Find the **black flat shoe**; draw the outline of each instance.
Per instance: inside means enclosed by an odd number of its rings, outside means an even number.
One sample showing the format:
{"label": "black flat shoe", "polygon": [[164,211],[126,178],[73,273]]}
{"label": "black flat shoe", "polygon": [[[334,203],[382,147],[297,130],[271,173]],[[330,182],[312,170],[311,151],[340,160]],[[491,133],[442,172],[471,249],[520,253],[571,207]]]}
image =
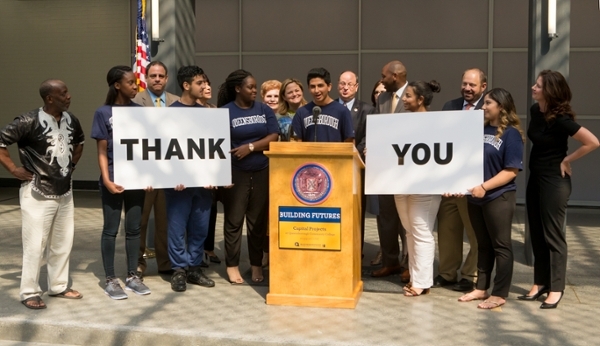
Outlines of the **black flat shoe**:
{"label": "black flat shoe", "polygon": [[550,292],[550,288],[545,286],[543,286],[538,288],[538,292],[536,294],[529,296],[531,295],[522,295],[517,297],[518,300],[529,301],[536,301],[541,295],[546,294]]}
{"label": "black flat shoe", "polygon": [[212,256],[209,255],[209,258],[210,262],[220,264],[221,262],[220,258],[216,255]]}
{"label": "black flat shoe", "polygon": [[558,305],[564,295],[564,291],[561,291],[561,295],[559,298],[559,300],[554,303],[549,303],[543,302],[540,307],[540,309],[553,309],[557,308]]}

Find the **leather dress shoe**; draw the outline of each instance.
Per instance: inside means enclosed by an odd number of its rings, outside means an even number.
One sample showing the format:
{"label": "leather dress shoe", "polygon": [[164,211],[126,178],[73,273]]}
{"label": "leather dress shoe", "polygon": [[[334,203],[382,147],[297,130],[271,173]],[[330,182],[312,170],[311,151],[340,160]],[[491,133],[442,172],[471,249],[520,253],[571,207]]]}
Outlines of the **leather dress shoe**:
{"label": "leather dress shoe", "polygon": [[206,287],[213,287],[215,286],[215,282],[211,279],[207,277],[201,269],[197,268],[197,269],[192,270],[187,273],[187,282],[201,286]]}
{"label": "leather dress shoe", "polygon": [[409,283],[410,281],[410,273],[408,269],[404,269],[404,271],[402,271],[401,278],[401,282],[404,283]]}
{"label": "leather dress shoe", "polygon": [[474,286],[473,282],[464,278],[454,285],[452,289],[455,291],[460,291],[462,292],[469,291],[473,290],[473,286]]}
{"label": "leather dress shoe", "polygon": [[439,275],[434,278],[434,283],[432,287],[438,288],[443,287],[449,286],[457,284],[457,282],[456,281],[452,281],[446,280],[443,276]]}
{"label": "leather dress shoe", "polygon": [[143,255],[143,258],[148,259],[155,258],[156,256],[156,252],[150,249],[146,249]]}
{"label": "leather dress shoe", "polygon": [[370,261],[370,265],[372,266],[376,266],[382,264],[382,250],[380,249],[377,253],[375,257]]}
{"label": "leather dress shoe", "polygon": [[388,267],[383,267],[379,269],[374,271],[371,273],[371,277],[386,277],[394,274],[398,274],[402,272],[402,268],[399,264],[398,266]]}

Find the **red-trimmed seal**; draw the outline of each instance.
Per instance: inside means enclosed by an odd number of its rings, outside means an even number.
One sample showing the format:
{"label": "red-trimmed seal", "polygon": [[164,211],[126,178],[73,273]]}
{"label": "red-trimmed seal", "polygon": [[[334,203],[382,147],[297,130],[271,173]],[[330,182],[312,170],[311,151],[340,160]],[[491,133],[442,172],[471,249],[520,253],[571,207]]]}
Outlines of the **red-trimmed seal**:
{"label": "red-trimmed seal", "polygon": [[331,191],[332,183],[331,177],[326,168],[319,164],[315,163],[301,165],[296,171],[292,180],[292,191],[295,197],[302,203],[308,205],[315,205],[323,203],[329,196]]}

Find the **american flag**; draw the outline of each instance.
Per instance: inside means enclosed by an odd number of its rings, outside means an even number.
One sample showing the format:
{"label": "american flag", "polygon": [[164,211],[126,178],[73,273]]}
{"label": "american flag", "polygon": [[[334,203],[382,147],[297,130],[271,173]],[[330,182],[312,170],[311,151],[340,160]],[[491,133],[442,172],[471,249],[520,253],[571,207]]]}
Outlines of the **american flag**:
{"label": "american flag", "polygon": [[146,71],[146,67],[150,61],[150,54],[148,40],[148,36],[146,28],[145,12],[146,8],[146,0],[138,0],[137,24],[136,31],[136,55],[134,68],[133,68],[139,91],[145,90],[147,86],[145,79]]}

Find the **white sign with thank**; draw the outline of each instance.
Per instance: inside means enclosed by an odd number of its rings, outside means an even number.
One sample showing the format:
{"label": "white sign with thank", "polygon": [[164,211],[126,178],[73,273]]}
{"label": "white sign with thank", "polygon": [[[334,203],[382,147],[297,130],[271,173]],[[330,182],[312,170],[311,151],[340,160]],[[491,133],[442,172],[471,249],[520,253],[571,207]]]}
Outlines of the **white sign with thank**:
{"label": "white sign with thank", "polygon": [[231,185],[231,166],[229,114],[227,109],[191,107],[113,107],[113,115],[112,119],[113,133],[114,182],[126,189],[143,189],[149,186],[156,188],[172,188],[182,183],[185,187],[221,186]]}
{"label": "white sign with thank", "polygon": [[484,123],[483,110],[467,111],[414,112],[368,115],[367,120],[367,141],[365,193],[381,195],[398,194],[432,194],[455,193],[468,194],[468,189],[483,183],[483,135]]}

